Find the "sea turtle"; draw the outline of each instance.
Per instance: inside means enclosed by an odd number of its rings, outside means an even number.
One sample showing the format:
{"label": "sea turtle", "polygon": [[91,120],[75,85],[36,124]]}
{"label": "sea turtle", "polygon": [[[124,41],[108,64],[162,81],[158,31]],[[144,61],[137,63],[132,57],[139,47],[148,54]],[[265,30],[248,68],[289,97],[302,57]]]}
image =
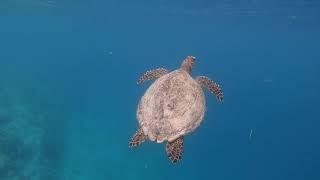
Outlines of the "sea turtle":
{"label": "sea turtle", "polygon": [[137,110],[137,118],[140,126],[129,143],[129,147],[136,147],[141,144],[147,139],[161,143],[167,140],[166,151],[169,158],[173,163],[178,162],[182,157],[184,141],[184,136],[197,128],[202,121],[205,113],[205,98],[202,87],[206,87],[213,93],[214,93],[219,101],[223,101],[223,94],[219,85],[215,82],[204,76],[199,76],[194,79],[191,76],[191,70],[196,58],[192,56],[188,56],[183,61],[180,68],[171,72],[164,68],[158,68],[153,70],[149,70],[140,77],[137,83],[140,84],[147,80],[156,79],[153,83],[147,90],[140,101]]}

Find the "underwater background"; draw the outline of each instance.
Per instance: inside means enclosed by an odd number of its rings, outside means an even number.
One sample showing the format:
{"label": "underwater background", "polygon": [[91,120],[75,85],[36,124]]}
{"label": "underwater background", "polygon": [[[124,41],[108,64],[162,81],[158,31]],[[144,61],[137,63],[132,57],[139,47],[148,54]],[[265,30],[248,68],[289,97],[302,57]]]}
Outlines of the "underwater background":
{"label": "underwater background", "polygon": [[[320,1],[314,0],[164,0],[153,1],[143,0],[136,1],[124,0],[1,0],[0,5],[0,180],[114,180],[129,179],[177,180],[210,179],[225,180],[320,180],[320,175],[320,80]],[[193,76],[206,75],[220,84],[224,93],[224,103],[218,103],[215,97],[206,90],[207,109],[204,121],[198,129],[185,137],[184,159],[173,165],[166,156],[164,143],[159,144],[148,141],[136,149],[128,149],[128,142],[138,127],[135,113],[140,98],[152,82],[136,85],[137,78],[148,70],[159,67],[176,70],[187,55],[197,56],[197,60],[193,70]]]}

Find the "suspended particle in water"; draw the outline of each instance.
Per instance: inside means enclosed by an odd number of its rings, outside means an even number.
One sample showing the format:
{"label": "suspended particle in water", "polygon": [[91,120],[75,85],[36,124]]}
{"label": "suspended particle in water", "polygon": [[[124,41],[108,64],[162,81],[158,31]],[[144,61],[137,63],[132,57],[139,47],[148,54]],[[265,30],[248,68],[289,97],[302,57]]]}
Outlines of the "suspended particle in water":
{"label": "suspended particle in water", "polygon": [[104,53],[110,55],[114,54],[113,53],[112,51],[104,50]]}
{"label": "suspended particle in water", "polygon": [[289,17],[293,20],[297,19],[297,16],[293,15]]}
{"label": "suspended particle in water", "polygon": [[253,129],[251,129],[250,131],[249,138],[250,143],[253,139],[253,132],[254,134]]}
{"label": "suspended particle in water", "polygon": [[274,81],[271,79],[264,79],[263,82],[266,83],[272,83]]}

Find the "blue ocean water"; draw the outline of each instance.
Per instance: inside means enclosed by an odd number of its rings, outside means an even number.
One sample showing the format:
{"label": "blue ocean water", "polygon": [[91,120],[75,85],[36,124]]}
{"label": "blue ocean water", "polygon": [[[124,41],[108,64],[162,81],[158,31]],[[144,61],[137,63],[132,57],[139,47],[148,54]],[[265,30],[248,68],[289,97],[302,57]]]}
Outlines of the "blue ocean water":
{"label": "blue ocean water", "polygon": [[[106,180],[135,179],[174,180],[178,179],[261,180],[320,180],[320,113],[319,108],[320,92],[320,2],[315,0],[220,0],[216,1],[202,0],[147,1],[111,0],[74,1],[68,0],[1,0],[0,5],[0,180]],[[136,112],[138,101],[150,84],[137,85],[136,80],[146,71],[160,66],[172,70],[177,69],[188,54],[198,57],[191,75],[206,75],[220,84],[224,93],[224,103],[218,103],[215,97],[206,90],[207,109],[204,121],[196,131],[186,136],[183,159],[178,164],[172,164],[166,156],[165,145],[148,141],[136,149],[128,149],[128,142],[138,127]]]}

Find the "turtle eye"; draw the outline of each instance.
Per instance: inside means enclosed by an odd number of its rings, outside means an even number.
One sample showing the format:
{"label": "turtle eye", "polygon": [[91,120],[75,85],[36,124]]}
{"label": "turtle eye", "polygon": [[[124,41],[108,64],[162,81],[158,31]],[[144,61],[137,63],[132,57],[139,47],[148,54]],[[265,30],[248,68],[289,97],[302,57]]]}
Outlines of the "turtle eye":
{"label": "turtle eye", "polygon": [[190,56],[190,59],[191,63],[194,63],[196,59],[194,56]]}

